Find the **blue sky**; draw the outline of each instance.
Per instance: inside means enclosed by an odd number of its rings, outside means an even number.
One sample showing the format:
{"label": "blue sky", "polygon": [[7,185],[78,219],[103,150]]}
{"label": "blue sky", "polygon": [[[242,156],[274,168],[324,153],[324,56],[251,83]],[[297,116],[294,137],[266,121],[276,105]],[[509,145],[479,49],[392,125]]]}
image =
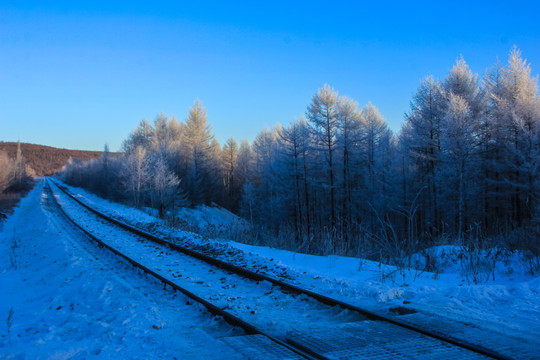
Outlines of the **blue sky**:
{"label": "blue sky", "polygon": [[152,121],[160,111],[184,120],[193,101],[199,98],[206,107],[215,134],[222,145],[228,137],[252,140],[260,129],[279,123],[286,124],[302,115],[316,90],[326,83],[363,105],[370,101],[379,108],[392,129],[399,130],[412,95],[425,75],[443,78],[461,54],[475,72],[482,74],[499,59],[504,64],[514,43],[520,48],[536,76],[540,68],[540,1],[407,1],[347,2],[343,1],[269,2],[153,1],[149,2],[73,1],[19,1],[3,0],[0,4],[0,141],[21,141],[75,149],[101,150],[106,142],[114,150],[143,117]]}

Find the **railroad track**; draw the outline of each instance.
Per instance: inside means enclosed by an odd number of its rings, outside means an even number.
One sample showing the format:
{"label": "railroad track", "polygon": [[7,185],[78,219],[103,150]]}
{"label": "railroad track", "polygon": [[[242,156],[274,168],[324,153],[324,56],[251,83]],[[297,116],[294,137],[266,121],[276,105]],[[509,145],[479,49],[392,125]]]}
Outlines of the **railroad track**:
{"label": "railroad track", "polygon": [[[171,348],[162,350],[161,358],[172,357],[180,353],[186,358],[201,358],[205,355],[209,357],[218,350],[223,359],[240,360],[244,358],[235,349],[228,346],[222,341],[223,338],[246,335],[243,330],[232,326],[228,323],[219,319],[210,317],[203,307],[196,303],[168,288],[160,288],[160,281],[142,271],[133,271],[133,265],[106,249],[98,247],[92,239],[88,239],[86,234],[82,233],[79,227],[74,226],[61,210],[51,194],[45,185],[44,190],[46,196],[42,198],[42,203],[49,214],[48,218],[57,228],[62,229],[67,236],[62,236],[63,240],[75,250],[77,254],[82,254],[102,272],[107,275],[107,290],[120,288],[131,297],[123,304],[120,299],[119,307],[115,307],[116,311],[127,309],[125,321],[129,321],[131,326],[132,314],[137,305],[149,309],[159,308],[159,314],[152,328],[157,330],[169,324],[175,327],[174,333],[182,333],[185,341],[175,344]],[[194,343],[203,342],[212,346],[207,349],[197,349],[184,345],[186,341]],[[174,324],[176,319],[184,325],[179,329]],[[209,341],[209,335],[215,340]],[[81,242],[81,236],[85,238]]]}
{"label": "railroad track", "polygon": [[[61,185],[54,182],[55,186],[73,202],[85,208],[95,219],[99,218],[102,225],[85,227],[78,224],[65,212],[67,217],[93,240],[176,290],[180,291],[206,307],[211,313],[221,316],[228,322],[243,329],[246,333],[258,335],[258,346],[277,346],[299,358],[334,359],[375,358],[395,358],[444,359],[451,358],[474,359],[481,358],[510,359],[505,355],[428,329],[424,329],[299,287],[234,265],[167,241],[145,231],[110,217],[81,201]],[[123,229],[121,239],[110,237],[105,241],[95,233],[112,233],[111,226]],[[238,337],[230,340],[231,345],[240,349],[250,345],[247,338]],[[273,318],[279,319],[275,309],[267,310],[273,306],[286,315],[276,322]],[[132,250],[130,256],[119,250],[136,247],[140,250]],[[208,273],[214,282],[208,280],[208,276],[199,279],[195,274]],[[154,253],[155,261],[149,260],[148,253]],[[164,266],[163,258],[171,259],[169,263]],[[191,263],[179,267],[179,263]],[[246,286],[246,279],[252,282]],[[48,184],[51,193],[53,188]]]}
{"label": "railroad track", "polygon": [[248,358],[277,359],[317,359],[286,343],[258,329],[249,323],[237,317],[179,285],[161,274],[131,257],[121,252],[117,249],[93,234],[78,223],[64,210],[55,197],[50,182],[46,186],[57,208],[64,217],[75,227],[91,240],[95,242],[101,247],[106,249],[143,272],[159,280],[173,289],[182,293],[189,298],[205,307],[211,314],[221,317],[228,323],[234,327],[241,329],[247,336],[236,336],[229,339],[221,339],[244,354],[247,352],[241,348],[245,346],[257,347],[261,348],[259,354],[254,354],[251,349],[247,349]]}

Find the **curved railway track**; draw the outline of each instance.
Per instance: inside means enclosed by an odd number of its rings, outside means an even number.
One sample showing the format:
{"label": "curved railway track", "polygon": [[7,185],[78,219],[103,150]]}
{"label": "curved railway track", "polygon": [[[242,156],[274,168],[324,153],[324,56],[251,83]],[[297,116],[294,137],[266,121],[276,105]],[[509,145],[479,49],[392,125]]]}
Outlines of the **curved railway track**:
{"label": "curved railway track", "polygon": [[[222,317],[227,323],[244,331],[248,335],[252,335],[245,341],[233,343],[233,347],[238,348],[247,344],[263,346],[267,348],[263,353],[263,358],[306,359],[327,359],[324,357],[313,357],[273,336],[266,333],[249,323],[239,318],[181,286],[145,265],[120,251],[95,235],[76,222],[62,207],[57,200],[49,182],[46,187],[57,208],[60,212],[71,224],[99,246],[108,250],[123,259],[136,268],[153,277],[177,291],[181,292],[189,298],[205,307],[210,313],[216,316]],[[231,339],[244,337],[239,336]]]}
{"label": "curved railway track", "polygon": [[[166,287],[160,288],[161,281],[142,271],[134,271],[133,266],[123,258],[105,248],[96,245],[94,241],[85,234],[66,217],[49,191],[44,187],[46,197],[42,197],[42,203],[49,214],[48,220],[57,228],[61,228],[68,235],[60,237],[77,253],[85,257],[95,265],[95,269],[108,275],[105,289],[117,291],[119,286],[130,298],[126,302],[120,301],[115,311],[121,312],[127,310],[122,322],[128,321],[132,327],[133,312],[137,305],[131,302],[135,297],[135,303],[142,302],[141,307],[159,314],[152,329],[160,329],[167,326],[168,321],[175,329],[174,334],[182,333],[184,340],[163,351],[161,358],[171,357],[180,353],[186,358],[192,357],[199,358],[210,355],[218,349],[223,358],[237,360],[245,359],[237,353],[236,349],[227,346],[222,339],[234,336],[242,336],[246,335],[243,329],[233,326],[219,318],[210,318],[208,312],[203,311],[204,307]],[[213,345],[207,349],[197,349],[184,344],[191,342],[196,344],[198,341]],[[174,325],[176,320],[183,324],[179,327]],[[159,312],[154,312],[155,308],[159,308]],[[81,235],[86,239],[81,242]],[[95,311],[100,312],[99,306]]]}
{"label": "curved railway track", "polygon": [[[211,313],[221,316],[228,322],[243,329],[247,334],[257,334],[302,358],[332,359],[372,358],[392,358],[399,356],[406,358],[445,359],[449,357],[509,359],[509,357],[488,349],[433,331],[415,326],[299,287],[268,276],[248,270],[165,240],[133,226],[112,218],[83,202],[61,185],[53,182],[67,197],[81,206],[105,223],[113,224],[139,239],[130,241],[141,242],[141,238],[150,243],[159,245],[163,250],[158,254],[161,258],[172,256],[174,252],[195,259],[200,263],[206,264],[206,271],[218,273],[221,277],[224,273],[250,280],[263,288],[264,296],[272,298],[277,301],[285,294],[301,303],[309,303],[326,316],[334,318],[334,321],[316,319],[312,321],[320,321],[324,324],[315,328],[303,329],[294,328],[284,333],[281,329],[261,329],[261,320],[257,325],[253,325],[252,317],[241,312],[237,315],[223,309],[233,310],[228,303],[230,297],[226,299],[226,304],[215,305],[213,296],[201,296],[176,283],[176,279],[184,275],[172,272],[172,276],[165,276],[162,271],[157,271],[127,255],[78,224],[64,212],[68,218],[88,236],[98,243],[159,280],[204,305]],[[253,315],[265,311],[257,309],[247,313]],[[234,288],[240,281],[236,281],[225,286]],[[313,302],[324,304],[318,308]],[[291,306],[292,310],[299,310],[300,307]],[[50,182],[48,182],[49,191],[53,192]],[[345,314],[336,309],[346,310]],[[225,283],[223,275],[220,281]],[[209,269],[208,266],[221,271]]]}

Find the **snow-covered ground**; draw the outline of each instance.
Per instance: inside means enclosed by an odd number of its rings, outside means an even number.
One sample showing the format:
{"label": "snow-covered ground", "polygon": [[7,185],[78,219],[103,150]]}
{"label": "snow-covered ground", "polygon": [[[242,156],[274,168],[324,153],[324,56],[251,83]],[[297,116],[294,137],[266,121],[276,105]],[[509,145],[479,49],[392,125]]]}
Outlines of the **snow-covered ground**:
{"label": "snow-covered ground", "polygon": [[0,359],[78,359],[95,358],[116,359],[120,358],[139,359],[161,358],[228,359],[242,358],[229,347],[224,345],[219,339],[236,331],[227,324],[216,320],[198,305],[187,305],[187,298],[163,289],[163,285],[148,278],[134,275],[135,271],[103,250],[76,240],[80,236],[49,209],[48,198],[42,193],[43,185],[39,184],[21,203],[15,212],[3,226],[0,242]]}
{"label": "snow-covered ground", "polygon": [[[195,343],[220,344],[219,337],[227,335],[227,326],[215,322],[207,313],[193,315],[193,305],[187,306],[185,301],[144,279],[133,279],[133,271],[114,263],[113,257],[105,263],[95,260],[97,250],[101,260],[106,252],[81,245],[48,209],[39,184],[24,200],[4,225],[0,237],[0,358],[60,358],[100,356],[113,358],[122,350],[131,358],[145,358],[159,354],[164,358],[180,353],[209,356],[192,350]],[[540,277],[530,273],[517,254],[510,254],[500,257],[492,272],[489,264],[465,271],[462,250],[454,247],[433,248],[431,255],[436,257],[437,272],[401,269],[362,259],[334,256],[323,257],[237,243],[223,239],[208,239],[186,232],[168,228],[155,218],[135,209],[111,203],[79,189],[72,189],[88,203],[111,215],[193,247],[206,250],[221,258],[353,304],[423,326],[437,326],[440,330],[502,352],[513,357],[534,358],[540,347]],[[219,210],[195,210],[182,213],[186,221],[212,224],[217,227],[234,221],[230,213],[223,212],[225,221],[220,222]],[[417,312],[407,315],[400,315],[390,310],[398,307],[406,308]],[[115,268],[113,279],[107,278],[108,268]],[[225,352],[216,352],[226,359]]]}

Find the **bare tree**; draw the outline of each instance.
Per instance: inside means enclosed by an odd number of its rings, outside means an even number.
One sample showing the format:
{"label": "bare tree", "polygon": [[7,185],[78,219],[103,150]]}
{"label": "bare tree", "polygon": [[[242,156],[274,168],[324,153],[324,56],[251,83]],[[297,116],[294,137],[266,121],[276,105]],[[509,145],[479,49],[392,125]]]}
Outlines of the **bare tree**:
{"label": "bare tree", "polygon": [[13,176],[12,162],[8,156],[4,151],[0,151],[0,193],[6,189],[10,184],[12,180]]}
{"label": "bare tree", "polygon": [[161,218],[163,218],[167,209],[174,203],[174,199],[176,195],[180,181],[168,167],[166,161],[162,156],[158,156],[154,161],[150,170],[152,174],[150,185],[150,190],[153,206],[154,208],[158,209],[158,213]]}
{"label": "bare tree", "polygon": [[131,199],[134,206],[141,207],[143,203],[143,193],[149,183],[150,177],[148,161],[146,157],[146,150],[141,146],[137,146],[133,151],[126,155],[124,162],[124,167],[121,173],[122,183],[125,190]]}

